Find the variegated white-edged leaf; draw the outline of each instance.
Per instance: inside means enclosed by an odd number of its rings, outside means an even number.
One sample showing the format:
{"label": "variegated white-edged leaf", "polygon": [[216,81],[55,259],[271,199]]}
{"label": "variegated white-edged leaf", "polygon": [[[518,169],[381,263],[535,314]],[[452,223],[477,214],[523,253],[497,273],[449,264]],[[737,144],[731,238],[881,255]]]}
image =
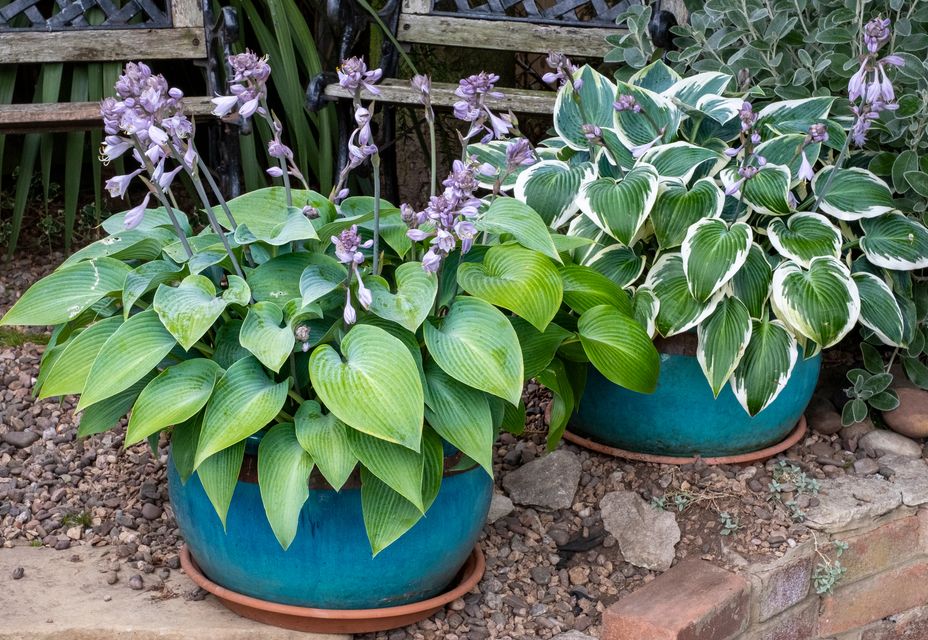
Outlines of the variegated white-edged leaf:
{"label": "variegated white-edged leaf", "polygon": [[699,302],[691,295],[684,270],[682,256],[677,252],[661,254],[648,273],[645,284],[660,302],[656,322],[657,330],[662,336],[667,337],[687,331],[698,324],[712,313],[723,296],[723,292],[719,291],[706,302]]}
{"label": "variegated white-edged leaf", "polygon": [[821,148],[821,143],[813,142],[807,145],[805,144],[807,135],[803,134],[787,134],[775,137],[763,142],[755,148],[755,153],[764,157],[768,163],[779,165],[788,166],[791,172],[793,186],[799,181],[798,172],[802,162],[801,154],[806,156],[809,163],[813,165],[818,159]]}
{"label": "variegated white-edged leaf", "polygon": [[[791,212],[788,195],[791,183],[791,173],[789,167],[767,163],[750,179],[742,181],[734,197],[739,197],[753,209],[759,213],[770,215],[785,215]],[[720,173],[723,183],[727,188],[742,180],[737,171],[731,168],[726,168]]]}
{"label": "variegated white-edged leaf", "polygon": [[614,111],[614,126],[617,134],[625,147],[632,151],[636,147],[650,143],[657,139],[667,142],[671,141],[677,130],[683,114],[671,99],[654,92],[622,82],[617,82],[617,96],[629,95],[635,98],[644,115],[630,110]]}
{"label": "variegated white-edged leaf", "polygon": [[698,326],[698,340],[697,359],[716,398],[729,379],[742,358],[752,335],[752,322],[748,310],[741,301],[733,297],[728,297],[721,301],[713,314]]}
{"label": "variegated white-edged leaf", "polygon": [[683,266],[690,292],[697,301],[705,302],[733,277],[746,260],[753,241],[753,232],[748,224],[741,222],[734,223],[730,226],[719,218],[707,218],[697,222],[690,227],[681,247]]}
{"label": "variegated white-edged leaf", "polygon": [[589,149],[589,141],[585,138],[582,128],[583,124],[593,124],[601,127],[611,125],[613,110],[612,105],[615,99],[616,87],[609,79],[585,64],[574,76],[582,80],[582,86],[577,93],[569,82],[558,92],[554,108],[553,121],[556,132],[572,149],[583,150]]}
{"label": "variegated white-edged leaf", "polygon": [[606,245],[614,243],[612,239],[606,234],[591,220],[583,215],[574,218],[568,227],[566,237],[586,241],[586,243],[575,247],[572,251],[574,261],[583,264]]}
{"label": "variegated white-edged leaf", "polygon": [[789,122],[799,130],[806,131],[809,126],[821,122],[827,118],[835,98],[831,96],[818,96],[816,97],[776,102],[766,106],[758,114],[758,120],[757,127],[762,130],[767,124],[776,129],[777,123]]}
{"label": "variegated white-edged leaf", "polygon": [[730,385],[736,398],[749,415],[755,416],[771,404],[785,387],[788,382],[798,358],[799,349],[795,339],[780,321],[765,319],[759,320],[753,319],[751,338],[737,367],[730,378]]}
{"label": "variegated white-edged leaf", "polygon": [[717,218],[721,215],[725,198],[723,192],[711,178],[698,179],[689,190],[682,181],[668,181],[661,184],[659,192],[651,211],[650,220],[659,244],[663,250],[679,246],[683,241],[690,226],[703,218]]}
{"label": "variegated white-edged leaf", "polygon": [[[602,148],[605,157],[612,166],[620,167],[625,170],[632,168],[636,164],[636,159],[625,145],[617,130],[611,127],[603,127],[601,136]],[[602,155],[599,160],[602,161]]]}
{"label": "variegated white-edged leaf", "polygon": [[808,268],[812,259],[819,256],[830,256],[839,257],[842,245],[841,232],[826,217],[816,213],[803,212],[791,215],[785,221],[781,218],[772,219],[767,229],[770,242],[780,255],[795,262],[804,268]]}
{"label": "variegated white-edged leaf", "polygon": [[654,146],[641,156],[640,161],[652,165],[662,180],[666,178],[678,178],[687,183],[697,169],[705,162],[720,160],[721,156],[713,150],[683,141],[677,141],[669,144]]}
{"label": "variegated white-edged leaf", "polygon": [[575,199],[582,184],[595,178],[595,170],[592,164],[586,163],[576,166],[572,166],[560,160],[544,160],[531,166],[520,174],[516,182],[514,194],[515,198],[535,210],[552,229],[558,229],[569,221],[579,209]]}
{"label": "variegated white-edged leaf", "polygon": [[902,313],[890,288],[884,280],[872,274],[864,272],[857,272],[852,275],[860,296],[861,307],[859,319],[860,323],[872,330],[883,343],[892,346],[901,346],[903,342],[905,325]]}
{"label": "variegated white-edged leaf", "polygon": [[649,287],[642,285],[636,289],[632,298],[632,311],[635,318],[645,329],[649,336],[653,338],[656,333],[656,320],[659,312],[660,302]]}
{"label": "variegated white-edged leaf", "polygon": [[865,234],[859,243],[869,262],[873,264],[887,269],[906,271],[928,267],[928,229],[918,222],[898,213],[892,213],[877,218],[864,220],[860,223]]}
{"label": "variegated white-edged leaf", "polygon": [[681,79],[681,76],[673,69],[665,64],[662,60],[659,59],[637,71],[629,78],[629,82],[635,86],[642,87],[657,92],[661,92],[668,89]]}
{"label": "variegated white-edged leaf", "polygon": [[683,103],[692,106],[697,106],[700,99],[708,95],[722,95],[733,76],[717,72],[704,72],[682,78],[661,93],[664,97],[678,100]]}
{"label": "variegated white-edged leaf", "polygon": [[737,98],[726,98],[719,95],[711,94],[704,94],[697,100],[695,105],[696,109],[719,124],[724,124],[732,120],[738,113],[742,107],[743,101]]}
{"label": "variegated white-edged leaf", "polygon": [[766,303],[770,294],[770,286],[772,279],[772,268],[763,249],[755,243],[751,248],[745,263],[732,279],[733,294],[745,304],[752,318],[758,319],[767,318]]}
{"label": "variegated white-edged leaf", "polygon": [[623,288],[637,281],[645,268],[645,256],[636,254],[634,250],[628,247],[613,244],[599,250],[581,263],[601,273]]}
{"label": "variegated white-edged leaf", "polygon": [[625,245],[630,245],[643,224],[655,201],[658,191],[659,176],[655,169],[647,164],[639,164],[625,175],[624,179],[600,178],[581,186],[577,201],[583,213],[606,233]]}
{"label": "variegated white-edged leaf", "polygon": [[[820,200],[820,207],[823,212],[841,220],[850,221],[878,217],[895,209],[892,193],[888,185],[884,181],[868,170],[856,167],[837,169],[829,166],[820,170],[812,180],[812,189]],[[831,179],[832,172],[836,172]]]}
{"label": "variegated white-edged leaf", "polygon": [[860,313],[861,303],[857,288],[847,267],[833,256],[812,258],[808,271],[794,262],[785,260],[773,273],[771,301],[775,314],[789,328],[824,348],[837,344],[855,325]]}

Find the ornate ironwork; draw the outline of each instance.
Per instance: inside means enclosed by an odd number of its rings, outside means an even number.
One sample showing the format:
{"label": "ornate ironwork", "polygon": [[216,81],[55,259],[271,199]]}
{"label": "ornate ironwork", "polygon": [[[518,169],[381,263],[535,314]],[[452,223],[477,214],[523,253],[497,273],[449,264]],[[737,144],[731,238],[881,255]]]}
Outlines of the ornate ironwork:
{"label": "ornate ironwork", "polygon": [[67,31],[102,28],[148,29],[153,28],[170,28],[172,24],[170,9],[170,0],[0,0],[0,31]]}
{"label": "ornate ironwork", "polygon": [[565,23],[594,26],[614,26],[618,16],[633,4],[639,4],[641,0],[434,0],[432,13],[438,15],[447,15],[511,21],[527,21],[535,23],[561,24]]}

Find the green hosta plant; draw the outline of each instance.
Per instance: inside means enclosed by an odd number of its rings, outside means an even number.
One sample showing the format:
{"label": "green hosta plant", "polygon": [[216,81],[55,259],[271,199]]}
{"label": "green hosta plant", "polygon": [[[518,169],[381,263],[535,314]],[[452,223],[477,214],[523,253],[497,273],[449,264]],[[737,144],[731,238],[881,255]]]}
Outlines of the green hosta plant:
{"label": "green hosta plant", "polygon": [[[629,360],[608,345],[625,331],[629,315],[652,336],[668,337],[694,330],[698,337],[698,360],[716,396],[727,383],[750,416],[759,413],[781,393],[798,359],[836,345],[858,325],[865,341],[888,346],[918,369],[925,336],[918,323],[927,315],[923,270],[928,264],[928,229],[907,210],[911,204],[872,171],[856,165],[852,146],[865,136],[877,104],[859,91],[853,104],[861,116],[854,121],[834,116],[832,95],[774,102],[756,112],[730,75],[710,71],[683,78],[659,61],[623,81],[613,81],[587,67],[578,70],[555,58],[562,68],[554,118],[557,136],[544,141],[537,154],[544,159],[521,172],[513,187],[516,198],[535,208],[553,230],[566,230],[570,255],[563,270],[591,268],[565,281],[564,308],[556,321],[566,328],[581,327],[582,353],[568,339],[558,343],[552,371],[588,360],[610,379],[610,356]],[[562,427],[558,399],[570,410],[578,396],[577,377],[547,375],[555,390],[554,427]],[[882,378],[859,384],[868,397],[891,409]]]}
{"label": "green hosta plant", "polygon": [[[142,64],[130,64],[116,85],[117,97],[101,104],[107,135],[102,154],[109,159],[124,155],[139,168],[109,181],[109,191],[120,197],[137,178],[148,190],[139,205],[104,222],[105,238],[78,251],[49,276],[30,287],[0,321],[12,325],[55,325],[35,390],[42,397],[78,394],[81,437],[110,429],[129,413],[126,446],[169,432],[175,463],[184,482],[195,472],[224,523],[250,435],[262,434],[257,453],[258,481],[267,517],[281,545],[287,548],[295,536],[311,473],[317,473],[338,491],[354,473],[360,480],[364,521],[374,554],[395,541],[425,514],[441,487],[444,441],[462,453],[462,465],[478,465],[492,475],[492,446],[501,427],[519,431],[524,423],[523,381],[550,372],[556,344],[571,343],[636,389],[654,386],[657,356],[643,328],[608,301],[591,300],[579,323],[557,324],[562,301],[576,295],[574,283],[599,275],[593,269],[563,264],[572,239],[553,233],[530,206],[499,194],[499,183],[483,190],[489,168],[466,153],[421,212],[377,198],[379,154],[370,127],[372,105],[355,104],[358,127],[349,140],[351,160],[328,198],[308,188],[282,137],[282,126],[266,106],[268,62],[248,52],[229,59],[235,75],[230,95],[215,98],[216,114],[263,119],[275,133],[267,152],[279,163],[266,171],[283,183],[224,201],[199,158],[180,93]],[[510,118],[493,114],[482,102],[493,89],[493,77],[483,73],[462,82],[462,117],[471,124],[467,135],[500,138],[517,132]],[[210,225],[195,230],[174,203],[174,177],[182,171],[188,174]],[[524,138],[496,142],[504,157],[501,183],[536,159]],[[349,171],[367,161],[374,163],[375,197],[349,197],[343,187]],[[353,58],[338,68],[342,84],[359,94],[380,77]],[[417,77],[429,123],[433,123],[428,78]]]}

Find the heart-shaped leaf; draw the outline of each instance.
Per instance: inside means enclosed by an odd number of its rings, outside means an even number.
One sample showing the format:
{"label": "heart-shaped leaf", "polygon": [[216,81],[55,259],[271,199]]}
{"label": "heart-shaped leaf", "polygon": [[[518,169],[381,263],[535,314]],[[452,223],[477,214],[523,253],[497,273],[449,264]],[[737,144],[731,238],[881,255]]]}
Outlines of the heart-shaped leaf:
{"label": "heart-shaped leaf", "polygon": [[160,285],[155,294],[152,306],[163,324],[185,350],[189,350],[213,325],[225,309],[227,300],[216,296],[216,288],[209,279],[201,275],[189,275],[176,287]]}
{"label": "heart-shaped leaf", "polygon": [[212,361],[204,358],[194,358],[167,368],[160,373],[143,389],[133,407],[126,434],[125,443],[128,447],[167,427],[184,422],[199,412],[207,402],[211,395],[216,381],[223,372],[219,365]]}
{"label": "heart-shaped leaf", "polygon": [[[275,246],[281,246],[287,242],[318,238],[315,229],[300,207],[287,207],[286,190],[278,186],[248,192],[229,201],[228,205],[238,225],[235,234],[236,241],[247,243],[259,240]],[[294,203],[302,203],[313,197],[314,192],[302,190],[293,190],[291,194]],[[217,217],[223,226],[229,229],[229,223],[225,216],[221,215]]]}
{"label": "heart-shaped leaf", "polygon": [[244,456],[245,442],[241,441],[228,447],[201,461],[196,471],[204,489],[225,530],[227,513],[238,481]]}
{"label": "heart-shaped leaf", "polygon": [[302,302],[304,306],[317,301],[346,282],[348,275],[347,269],[335,260],[324,256],[319,256],[326,258],[317,264],[311,264],[304,269],[299,279],[299,290],[302,296]]}
{"label": "heart-shaped leaf", "polygon": [[759,213],[770,215],[787,215],[792,211],[789,202],[789,190],[791,182],[791,172],[788,167],[768,163],[749,179],[743,180],[734,169],[728,168],[721,172],[721,176],[724,186],[729,187],[740,182],[740,189],[735,193],[735,197],[739,197],[753,209]]}
{"label": "heart-shaped leaf", "polygon": [[528,166],[522,165],[512,168],[507,167],[507,149],[510,141],[504,140],[493,140],[487,143],[471,144],[467,146],[467,156],[475,156],[479,164],[492,166],[495,171],[486,173],[477,172],[475,177],[480,185],[487,190],[492,190],[496,184],[498,180],[502,180],[499,187],[501,191],[507,192],[514,188],[517,178]]}
{"label": "heart-shaped leaf", "polygon": [[861,305],[859,319],[860,323],[872,330],[884,344],[892,346],[901,346],[904,336],[904,319],[892,291],[885,281],[872,274],[864,272],[859,272],[851,275],[858,289]]}
{"label": "heart-shaped leaf", "polygon": [[0,320],[0,325],[30,325],[39,326],[59,324],[70,321],[109,293],[120,292],[131,267],[116,259],[104,257],[78,263],[67,267],[61,268],[32,285]]}
{"label": "heart-shaped leaf", "polygon": [[73,394],[80,394],[83,390],[93,362],[106,341],[122,325],[122,317],[114,316],[99,321],[86,328],[63,345],[63,350],[53,363],[42,363],[49,368],[40,389],[39,397],[43,398]]}
{"label": "heart-shaped leaf", "polygon": [[410,449],[366,434],[349,428],[347,432],[349,444],[353,453],[364,467],[418,508],[421,513],[425,511],[422,493],[422,480],[424,455]]}
{"label": "heart-shaped leaf", "polygon": [[398,339],[379,327],[360,324],[348,331],[340,345],[341,355],[328,343],[318,346],[310,357],[309,370],[313,387],[324,405],[341,420],[351,427],[375,437],[402,445],[414,451],[419,450],[424,414],[424,395],[417,366],[407,347]]}
{"label": "heart-shaped leaf", "polygon": [[663,97],[675,99],[690,106],[696,106],[701,98],[708,95],[721,95],[732,80],[732,75],[712,71],[689,75],[676,81],[673,85],[665,89],[662,93]]}
{"label": "heart-shaped leaf", "polygon": [[616,82],[616,96],[630,95],[641,108],[641,113],[632,110],[614,111],[614,127],[624,146],[629,149],[659,140],[669,143],[677,131],[683,114],[670,98],[643,88],[622,82]]}
{"label": "heart-shaped leaf", "polygon": [[764,107],[758,114],[757,129],[762,130],[768,124],[776,129],[780,123],[791,122],[797,131],[806,132],[811,125],[821,122],[827,118],[835,98],[831,96],[818,96],[816,97],[775,102]]}
{"label": "heart-shaped leaf", "polygon": [[162,284],[166,284],[180,279],[179,274],[183,271],[183,267],[179,266],[172,262],[165,260],[157,260],[143,263],[126,275],[122,296],[124,317],[128,318],[132,309],[136,302],[141,296]]}
{"label": "heart-shaped leaf", "polygon": [[589,149],[589,144],[583,133],[583,124],[593,124],[601,127],[611,125],[613,120],[613,103],[615,99],[616,87],[610,80],[585,64],[574,76],[583,81],[578,93],[570,86],[558,92],[554,108],[553,119],[555,130],[569,147],[579,150]]}
{"label": "heart-shaped leaf", "polygon": [[803,132],[802,134],[794,134],[780,135],[765,141],[755,148],[754,153],[762,156],[768,163],[789,167],[794,185],[799,181],[798,173],[802,163],[802,155],[805,155],[807,161],[812,165],[818,160],[821,148],[821,143],[813,142],[807,143],[807,133]]}
{"label": "heart-shaped leaf", "polygon": [[773,247],[784,257],[795,262],[804,268],[808,268],[812,259],[818,256],[840,257],[842,242],[840,230],[825,217],[819,214],[803,212],[794,214],[788,217],[785,222],[779,218],[774,218],[768,226],[768,236]]}
{"label": "heart-shaped leaf", "polygon": [[198,444],[195,462],[196,467],[212,455],[242,441],[266,426],[277,416],[287,397],[288,381],[277,383],[268,377],[261,365],[255,358],[248,356],[232,364],[215,386],[214,392],[207,404]]}
{"label": "heart-shaped leaf", "polygon": [[637,71],[629,78],[629,82],[634,85],[659,93],[671,87],[675,83],[680,80],[680,75],[665,63],[659,59]]}
{"label": "heart-shaped leaf", "polygon": [[812,340],[823,348],[828,348],[839,342],[857,322],[861,306],[858,290],[847,268],[836,257],[813,257],[808,270],[804,270],[797,264],[791,261],[783,262],[773,273],[771,300],[774,312],[785,325],[799,334]]}
{"label": "heart-shaped leaf", "polygon": [[677,178],[687,183],[695,172],[703,163],[719,161],[722,156],[710,149],[681,141],[655,146],[641,156],[640,161],[652,165],[656,170],[661,179],[670,178]]}
{"label": "heart-shaped leaf", "polygon": [[928,267],[928,229],[914,220],[898,213],[893,213],[871,219],[860,222],[865,234],[860,242],[860,246],[867,258],[872,264],[888,269],[909,271]]}
{"label": "heart-shaped leaf", "polygon": [[684,271],[691,295],[699,302],[705,302],[733,277],[746,260],[753,241],[753,231],[747,223],[736,222],[729,226],[723,220],[716,218],[706,218],[692,225],[688,231],[681,248]]}
{"label": "heart-shaped leaf", "polygon": [[647,275],[645,284],[659,301],[659,308],[656,322],[657,330],[662,336],[667,337],[684,332],[696,326],[713,312],[721,297],[721,291],[705,302],[697,301],[690,292],[683,266],[683,259],[679,253],[665,253],[659,257]]}
{"label": "heart-shaped leaf", "polygon": [[611,305],[617,308],[625,314],[631,314],[631,309],[628,294],[615,282],[589,267],[569,264],[560,268],[559,272],[562,279],[564,292],[564,302],[574,311],[581,314],[594,307],[605,304]]}
{"label": "heart-shaped leaf", "polygon": [[646,333],[653,338],[656,333],[656,320],[659,312],[660,302],[653,292],[649,287],[642,285],[636,289],[632,298],[632,315],[644,328]]}
{"label": "heart-shaped leaf", "polygon": [[526,379],[532,378],[545,369],[554,357],[561,343],[572,334],[567,330],[554,323],[549,323],[544,332],[540,332],[526,321],[518,317],[512,317],[510,321],[518,337],[524,364],[524,375]]}
{"label": "heart-shaped leaf", "polygon": [[471,297],[459,297],[454,300],[446,317],[436,323],[428,319],[424,325],[424,336],[427,348],[437,364],[451,377],[469,386],[482,390],[506,400],[515,406],[520,401],[523,383],[523,363],[517,335],[506,317],[496,308],[480,299]]}
{"label": "heart-shaped leaf", "polygon": [[683,241],[690,226],[702,219],[720,217],[724,203],[724,194],[711,178],[703,178],[696,181],[688,191],[683,182],[669,181],[663,183],[651,211],[650,217],[658,242],[663,250],[679,246]]}
{"label": "heart-shaped leaf", "polygon": [[325,415],[317,401],[304,401],[295,416],[296,437],[305,451],[309,453],[325,478],[336,491],[340,490],[351,474],[358,461],[351,449],[348,439],[348,427],[331,413]]}
{"label": "heart-shaped leaf", "polygon": [[870,171],[857,167],[836,169],[830,166],[821,169],[811,182],[812,189],[820,202],[820,207],[823,212],[841,220],[850,221],[878,217],[895,209],[891,190],[885,182]]}
{"label": "heart-shaped leaf", "polygon": [[639,164],[625,175],[624,179],[601,178],[585,184],[580,190],[577,201],[582,212],[601,229],[624,245],[630,245],[646,219],[657,197],[659,177],[654,168],[646,164]]}
{"label": "heart-shaped leaf", "polygon": [[561,261],[545,222],[537,212],[527,205],[515,199],[501,197],[494,200],[490,206],[477,222],[476,226],[478,230],[496,234],[511,234],[515,240],[524,247],[538,251],[560,263]]}
{"label": "heart-shaped leaf", "polygon": [[636,254],[632,248],[619,245],[610,245],[588,256],[583,260],[583,264],[594,269],[608,278],[620,287],[626,287],[637,281],[643,272],[646,260],[645,256]]}
{"label": "heart-shaped leaf", "polygon": [[751,338],[739,363],[731,377],[730,382],[733,393],[747,413],[754,417],[773,402],[788,382],[798,357],[798,346],[795,339],[780,321],[756,320],[752,321]]}
{"label": "heart-shaped leaf", "polygon": [[273,371],[278,372],[284,363],[293,352],[295,341],[293,329],[284,320],[283,311],[275,304],[268,302],[257,302],[249,308],[247,315],[241,326],[239,337],[239,343],[256,357],[264,366]]}
{"label": "heart-shaped leaf", "polygon": [[697,358],[715,397],[719,394],[739,363],[751,338],[752,324],[748,310],[738,298],[728,297],[719,303],[714,313],[698,326],[698,341]]}
{"label": "heart-shaped leaf", "polygon": [[377,276],[367,278],[367,284],[372,296],[370,311],[380,317],[394,322],[415,333],[429,314],[433,305],[438,289],[438,280],[435,276],[424,271],[420,262],[407,262],[400,265],[395,271],[396,292],[392,293],[386,280]]}
{"label": "heart-shaped leaf", "polygon": [[301,275],[310,264],[330,263],[334,260],[330,257],[308,252],[282,254],[259,265],[247,275],[247,280],[255,301],[267,301],[282,305],[295,298],[301,297],[300,284]]}
{"label": "heart-shaped leaf", "polygon": [[258,481],[261,498],[268,521],[279,543],[284,550],[288,548],[297,534],[300,512],[309,495],[308,480],[314,466],[314,459],[298,442],[293,424],[276,424],[265,434],[260,443],[258,453]]}
{"label": "heart-shaped leaf", "polygon": [[766,318],[766,303],[769,297],[773,271],[763,249],[756,243],[752,245],[745,263],[732,279],[732,287],[734,295],[744,303],[752,318],[759,319]]}
{"label": "heart-shaped leaf", "polygon": [[[461,287],[472,295],[512,311],[529,321],[542,332],[554,316],[561,304],[563,292],[560,275],[550,259],[539,253],[514,244],[494,246],[487,251],[481,263],[467,262],[458,266],[457,279]],[[429,313],[426,308],[423,318]]]}
{"label": "heart-shaped leaf", "polygon": [[583,313],[578,322],[578,333],[585,352],[595,368],[613,383],[640,393],[652,393],[656,387],[660,365],[660,358],[649,336],[637,321],[609,305],[599,305]]}
{"label": "heart-shaped leaf", "polygon": [[558,229],[569,221],[579,209],[575,201],[581,185],[595,177],[595,170],[592,164],[586,163],[574,167],[559,160],[543,160],[532,165],[520,174],[515,187],[514,195],[517,200],[525,203],[540,215],[544,221],[553,229]]}

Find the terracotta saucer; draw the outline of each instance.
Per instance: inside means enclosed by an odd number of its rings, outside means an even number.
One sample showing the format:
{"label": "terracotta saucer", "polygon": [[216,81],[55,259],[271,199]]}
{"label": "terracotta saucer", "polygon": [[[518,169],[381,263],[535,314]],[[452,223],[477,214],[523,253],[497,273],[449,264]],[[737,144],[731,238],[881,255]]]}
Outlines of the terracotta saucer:
{"label": "terracotta saucer", "polygon": [[696,457],[676,457],[634,452],[608,446],[566,431],[563,436],[568,441],[588,449],[611,456],[649,463],[682,465],[695,462],[699,459],[709,465],[734,464],[747,464],[768,459],[788,449],[802,439],[807,431],[806,418],[802,416],[793,431],[781,442],[770,447],[756,451],[738,455],[700,458]]}
{"label": "terracotta saucer", "polygon": [[434,614],[446,605],[470,591],[481,579],[485,570],[485,560],[479,546],[475,548],[447,591],[435,597],[415,603],[385,608],[337,610],[305,607],[276,603],[244,595],[225,588],[210,580],[201,572],[185,544],[180,553],[181,565],[186,573],[197,585],[217,597],[223,605],[241,616],[266,624],[304,632],[329,633],[363,633],[381,631],[406,626]]}

